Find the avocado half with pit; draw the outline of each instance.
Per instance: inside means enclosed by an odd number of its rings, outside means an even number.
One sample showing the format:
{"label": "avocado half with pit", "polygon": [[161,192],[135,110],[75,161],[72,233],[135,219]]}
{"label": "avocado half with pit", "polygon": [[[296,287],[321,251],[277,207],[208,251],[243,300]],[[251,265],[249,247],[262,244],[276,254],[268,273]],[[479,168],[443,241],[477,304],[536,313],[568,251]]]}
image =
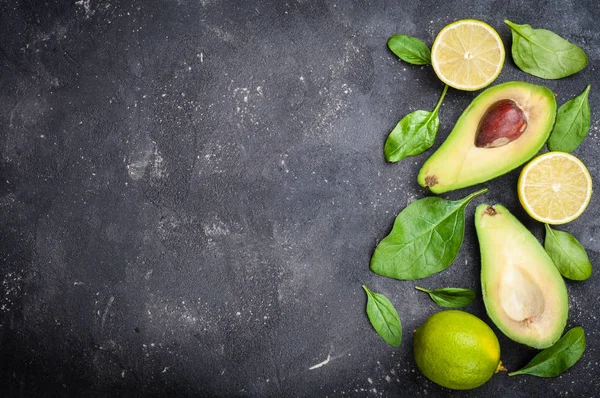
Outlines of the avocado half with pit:
{"label": "avocado half with pit", "polygon": [[446,140],[421,168],[418,178],[419,184],[435,193],[441,193],[481,183],[502,175],[518,167],[536,155],[546,142],[554,124],[556,113],[556,101],[553,92],[546,87],[525,82],[514,81],[497,85],[486,90],[477,96],[462,114]]}
{"label": "avocado half with pit", "polygon": [[566,324],[569,310],[567,289],[564,280],[551,259],[534,235],[503,206],[482,204],[477,207],[475,217],[475,224],[481,252],[481,278],[482,294],[487,313],[496,326],[508,337],[515,341],[536,348],[541,349],[551,346],[560,338]]}

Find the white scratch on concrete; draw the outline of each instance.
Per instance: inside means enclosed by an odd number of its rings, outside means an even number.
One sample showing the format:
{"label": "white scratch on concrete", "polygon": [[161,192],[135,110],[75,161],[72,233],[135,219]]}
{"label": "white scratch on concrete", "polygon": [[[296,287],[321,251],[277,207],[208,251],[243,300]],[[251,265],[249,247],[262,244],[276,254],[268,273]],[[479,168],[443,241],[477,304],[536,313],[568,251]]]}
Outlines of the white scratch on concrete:
{"label": "white scratch on concrete", "polygon": [[114,296],[111,296],[108,301],[101,319],[101,330],[103,329],[106,321],[106,318],[111,307],[114,301]]}
{"label": "white scratch on concrete", "polygon": [[322,362],[321,362],[310,367],[309,370],[313,370],[321,367],[326,365],[330,362],[331,356],[332,355],[328,354],[327,359]]}

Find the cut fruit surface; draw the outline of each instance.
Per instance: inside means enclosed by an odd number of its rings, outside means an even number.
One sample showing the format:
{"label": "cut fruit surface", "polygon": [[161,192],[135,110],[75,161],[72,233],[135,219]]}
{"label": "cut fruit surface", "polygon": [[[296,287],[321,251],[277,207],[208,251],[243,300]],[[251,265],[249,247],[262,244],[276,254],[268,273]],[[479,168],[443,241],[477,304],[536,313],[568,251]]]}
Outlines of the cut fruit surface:
{"label": "cut fruit surface", "polygon": [[444,27],[438,34],[432,46],[431,57],[432,65],[436,74],[443,82],[452,87],[460,90],[473,91],[485,87],[493,82],[502,70],[505,57],[505,50],[501,39],[496,31],[490,26],[482,21],[471,19],[467,19],[454,22]]}
{"label": "cut fruit surface", "polygon": [[569,309],[566,285],[552,260],[538,241],[506,208],[500,205],[491,206],[484,204],[477,207],[475,218],[475,224],[481,252],[481,274],[482,294],[487,312],[490,318],[505,335],[518,342],[536,348],[546,348],[555,343],[560,337],[566,324]]}
{"label": "cut fruit surface", "polygon": [[[555,120],[556,110],[556,102],[553,92],[546,87],[518,81],[499,84],[488,88],[479,94],[463,112],[445,141],[424,164],[418,176],[418,183],[436,193],[441,193],[478,184],[502,175],[525,163],[536,155],[547,140]],[[504,129],[508,125],[515,125],[510,129]],[[502,143],[502,137],[506,138]]]}
{"label": "cut fruit surface", "polygon": [[518,322],[538,316],[542,314],[544,310],[544,306],[543,293],[540,287],[522,265],[516,264],[511,264],[505,269],[500,278],[499,288],[500,294],[503,298],[501,304],[502,308],[508,317]]}
{"label": "cut fruit surface", "polygon": [[522,169],[518,184],[518,193],[521,204],[531,217],[541,222],[549,224],[562,224],[572,221],[581,215],[588,205],[592,194],[592,182],[590,174],[584,164],[577,158],[571,154],[560,152],[549,152],[535,158]]}

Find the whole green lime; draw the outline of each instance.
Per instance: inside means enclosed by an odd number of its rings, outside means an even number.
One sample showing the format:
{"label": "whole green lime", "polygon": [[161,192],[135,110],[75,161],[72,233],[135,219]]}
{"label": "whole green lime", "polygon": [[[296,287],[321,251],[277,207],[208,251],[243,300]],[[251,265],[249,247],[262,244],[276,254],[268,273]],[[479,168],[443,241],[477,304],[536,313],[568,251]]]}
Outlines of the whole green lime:
{"label": "whole green lime", "polygon": [[417,365],[424,375],[434,382],[444,387],[457,390],[473,389],[487,382],[498,370],[502,369],[500,358],[500,348],[498,340],[491,328],[476,316],[462,311],[453,310],[439,312],[429,317],[422,326],[415,331],[414,338],[414,354]]}

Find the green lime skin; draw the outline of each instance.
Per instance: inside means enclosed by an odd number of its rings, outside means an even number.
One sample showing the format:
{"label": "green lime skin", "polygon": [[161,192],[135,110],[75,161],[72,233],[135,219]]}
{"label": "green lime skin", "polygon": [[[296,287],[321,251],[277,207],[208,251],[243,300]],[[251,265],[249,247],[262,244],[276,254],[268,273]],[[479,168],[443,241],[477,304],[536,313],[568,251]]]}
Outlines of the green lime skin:
{"label": "green lime skin", "polygon": [[418,367],[424,375],[432,381],[444,387],[456,390],[466,390],[478,387],[485,383],[501,368],[500,353],[500,347],[497,337],[489,326],[477,317],[463,311],[449,310],[439,312],[429,317],[422,326],[415,331],[414,338],[414,355]]}

